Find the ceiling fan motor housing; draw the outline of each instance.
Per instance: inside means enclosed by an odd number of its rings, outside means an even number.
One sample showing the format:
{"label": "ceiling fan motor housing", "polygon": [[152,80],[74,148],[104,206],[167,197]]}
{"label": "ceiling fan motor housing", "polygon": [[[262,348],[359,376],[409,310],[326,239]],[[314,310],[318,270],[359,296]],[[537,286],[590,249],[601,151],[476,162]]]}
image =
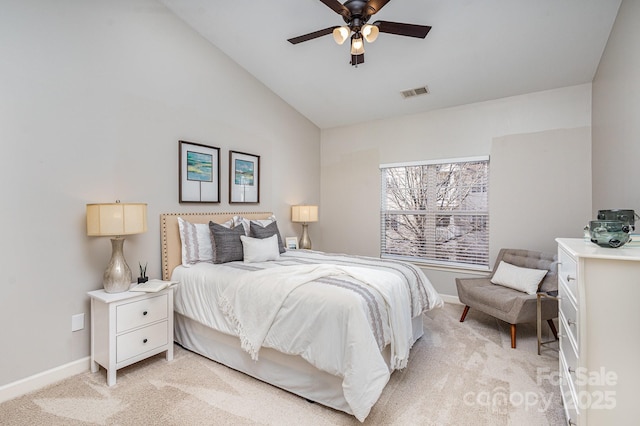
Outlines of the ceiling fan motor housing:
{"label": "ceiling fan motor housing", "polygon": [[371,15],[375,13],[375,9],[368,5],[368,1],[362,0],[347,0],[344,5],[350,13],[343,13],[342,15],[345,22],[353,32],[359,32],[363,25],[367,23]]}

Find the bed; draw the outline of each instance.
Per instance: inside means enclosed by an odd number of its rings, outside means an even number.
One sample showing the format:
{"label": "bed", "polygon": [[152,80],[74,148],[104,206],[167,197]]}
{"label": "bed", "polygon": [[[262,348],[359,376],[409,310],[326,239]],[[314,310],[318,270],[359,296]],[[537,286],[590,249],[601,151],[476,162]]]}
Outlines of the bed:
{"label": "bed", "polygon": [[[419,268],[403,262],[306,250],[284,251],[275,219],[270,212],[245,213],[169,213],[161,215],[162,279],[178,281],[174,299],[174,340],[185,348],[244,373],[310,400],[353,415],[360,421],[364,420],[379,397],[394,370],[406,367],[410,348],[423,333],[422,312],[442,306],[442,300]],[[223,258],[235,250],[218,244],[241,233],[244,254],[234,260]],[[203,233],[210,222],[217,224],[211,226],[213,253],[204,252],[208,242],[203,240]],[[200,260],[188,258],[199,245]],[[247,233],[259,238],[246,238]]]}

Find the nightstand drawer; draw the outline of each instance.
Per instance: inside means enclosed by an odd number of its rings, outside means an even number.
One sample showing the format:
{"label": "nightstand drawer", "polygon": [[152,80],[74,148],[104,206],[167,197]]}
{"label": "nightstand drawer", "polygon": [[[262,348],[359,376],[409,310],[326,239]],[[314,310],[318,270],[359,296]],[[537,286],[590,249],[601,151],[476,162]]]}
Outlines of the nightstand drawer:
{"label": "nightstand drawer", "polygon": [[168,299],[166,294],[161,295],[134,302],[121,305],[117,307],[116,322],[116,332],[119,333],[161,320],[168,318]]}
{"label": "nightstand drawer", "polygon": [[116,340],[116,362],[119,363],[131,358],[167,344],[168,330],[168,322],[166,321],[156,324],[118,336]]}

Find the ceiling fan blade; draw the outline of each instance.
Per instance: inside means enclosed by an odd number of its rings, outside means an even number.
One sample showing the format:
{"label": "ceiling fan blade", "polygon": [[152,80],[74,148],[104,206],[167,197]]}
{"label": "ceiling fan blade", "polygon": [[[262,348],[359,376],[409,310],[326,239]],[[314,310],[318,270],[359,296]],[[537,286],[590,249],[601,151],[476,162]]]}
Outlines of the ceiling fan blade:
{"label": "ceiling fan blade", "polygon": [[351,59],[350,64],[354,66],[365,63],[364,62],[364,54],[361,54],[357,55],[351,55]]}
{"label": "ceiling fan blade", "polygon": [[320,1],[333,10],[344,17],[350,17],[351,12],[341,3],[337,0],[320,0]]}
{"label": "ceiling fan blade", "polygon": [[332,33],[337,26],[333,26],[307,34],[292,38],[288,39],[289,43],[296,44],[303,42],[327,35]]}
{"label": "ceiling fan blade", "polygon": [[369,0],[367,4],[367,14],[372,15],[376,13],[386,5],[390,0]]}
{"label": "ceiling fan blade", "polygon": [[377,21],[372,24],[378,26],[380,32],[388,33],[393,34],[404,36],[408,36],[418,38],[425,38],[431,29],[431,26],[427,26],[411,24],[393,22],[385,21]]}

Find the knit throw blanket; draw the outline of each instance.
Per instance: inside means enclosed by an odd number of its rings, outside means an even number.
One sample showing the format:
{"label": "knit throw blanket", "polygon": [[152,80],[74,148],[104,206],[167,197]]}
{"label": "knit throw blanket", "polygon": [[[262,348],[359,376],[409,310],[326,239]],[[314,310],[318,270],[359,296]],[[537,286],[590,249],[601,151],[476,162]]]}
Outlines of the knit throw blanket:
{"label": "knit throw blanket", "polygon": [[[222,293],[218,303],[226,318],[234,327],[241,341],[241,346],[254,360],[258,360],[258,353],[278,313],[289,295],[300,286],[323,277],[346,275],[356,279],[378,291],[387,307],[389,325],[391,330],[391,369],[403,369],[407,364],[412,336],[410,297],[408,287],[399,276],[394,273],[357,267],[323,264],[278,267],[256,271],[245,275]],[[297,324],[294,317],[291,321],[291,327],[296,328]]]}

